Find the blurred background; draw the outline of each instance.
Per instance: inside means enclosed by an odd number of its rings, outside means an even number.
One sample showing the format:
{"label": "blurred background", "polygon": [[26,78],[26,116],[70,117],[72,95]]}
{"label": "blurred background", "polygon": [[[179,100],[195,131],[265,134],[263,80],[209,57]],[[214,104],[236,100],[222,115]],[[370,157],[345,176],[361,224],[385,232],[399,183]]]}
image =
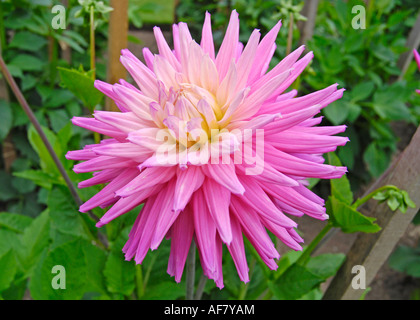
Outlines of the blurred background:
{"label": "blurred background", "polygon": [[[420,121],[420,96],[414,92],[420,87],[420,74],[411,53],[420,43],[420,2],[415,0],[354,1],[241,0],[121,0],[95,1],[94,13],[89,11],[92,0],[0,0],[0,50],[7,65],[73,181],[77,182],[90,177],[85,174],[76,175],[71,170],[74,163],[63,158],[66,152],[94,142],[95,138],[89,131],[70,125],[71,117],[91,114],[94,109],[111,110],[115,107],[93,88],[93,78],[114,83],[127,76],[118,60],[119,49],[127,47],[142,60],[142,47],[147,47],[154,53],[158,52],[153,33],[153,26],[160,26],[172,46],[172,24],[181,21],[187,22],[194,38],[199,40],[206,10],[212,14],[212,24],[216,48],[221,43],[232,9],[237,9],[240,19],[240,41],[246,42],[253,29],[258,28],[264,36],[280,19],[282,23],[272,66],[301,45],[314,52],[314,59],[291,87],[303,95],[337,83],[346,90],[343,97],[323,110],[323,125],[347,124],[350,142],[337,150],[337,155],[349,171],[348,177],[355,195],[360,195],[384,172],[395,157],[407,146]],[[123,262],[121,250],[139,208],[107,226],[106,232],[110,246],[107,250],[84,244],[96,240],[99,232],[87,215],[79,214],[66,186],[39,137],[2,77],[0,83],[0,296],[6,299],[60,299],[57,293],[44,286],[51,273],[47,262],[63,258],[77,266],[77,274],[69,275],[76,284],[68,290],[64,298],[77,299],[182,298],[184,294],[183,284],[178,285],[165,273],[169,244],[149,255],[142,267]],[[381,270],[365,299],[420,299],[420,219],[418,214],[389,261]],[[220,291],[209,280],[204,290],[204,297],[223,299],[234,296],[241,286],[238,279],[226,279],[226,290]],[[353,235],[337,234],[336,239],[323,246],[322,252],[347,252]],[[302,219],[299,223],[308,242],[321,229],[322,223]],[[365,8],[365,29],[354,28],[352,22],[356,15],[351,9],[359,4]],[[51,10],[56,4],[65,7],[65,29],[54,28],[51,21],[61,12]],[[315,192],[324,197],[328,196],[329,184],[322,181],[312,181]],[[249,299],[256,299],[262,293],[257,275],[251,287]],[[80,197],[85,201],[97,191],[94,187],[80,190]],[[225,270],[234,270],[232,261],[226,263]],[[92,40],[95,59],[92,66]],[[99,209],[94,214],[100,216],[104,212]],[[95,28],[93,39],[91,31],[92,24]],[[90,278],[85,275],[101,274]]]}

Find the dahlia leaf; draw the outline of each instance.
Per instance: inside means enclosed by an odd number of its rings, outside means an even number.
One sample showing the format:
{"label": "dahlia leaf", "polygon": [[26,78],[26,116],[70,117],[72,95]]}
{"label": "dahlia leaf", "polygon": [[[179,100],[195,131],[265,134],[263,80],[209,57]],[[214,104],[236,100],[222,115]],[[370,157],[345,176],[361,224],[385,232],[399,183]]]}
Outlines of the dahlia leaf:
{"label": "dahlia leaf", "polygon": [[12,110],[9,103],[5,100],[1,100],[0,103],[0,142],[4,139],[5,139],[13,125],[13,117]]}
{"label": "dahlia leaf", "polygon": [[103,273],[105,277],[107,289],[112,293],[121,294],[128,296],[134,291],[135,285],[135,270],[133,262],[125,261],[122,253],[116,252],[111,252],[107,259]]}
{"label": "dahlia leaf", "polygon": [[8,288],[11,284],[15,276],[17,269],[17,265],[15,255],[11,249],[7,253],[0,257],[0,292],[1,292]]}
{"label": "dahlia leaf", "polygon": [[312,272],[308,269],[302,266],[294,264],[284,272],[284,273],[275,283],[271,282],[268,282],[268,285],[275,297],[281,300],[294,300],[298,299],[315,288],[325,280],[321,277]]}
{"label": "dahlia leaf", "polygon": [[372,176],[377,177],[383,172],[387,169],[390,160],[388,155],[382,150],[376,142],[372,142],[365,150],[363,155],[363,159],[367,166],[369,172]]}
{"label": "dahlia leaf", "polygon": [[333,103],[327,108],[324,109],[323,112],[327,118],[329,120],[335,125],[343,124],[349,114],[350,110],[349,103],[346,101],[342,100],[338,100]]}
{"label": "dahlia leaf", "polygon": [[[331,187],[331,193],[333,196],[347,204],[351,204],[353,201],[353,195],[348,178],[345,175],[338,179],[330,179]],[[335,155],[336,154],[332,152],[328,154],[328,164],[335,166],[341,166],[341,162],[339,158]]]}
{"label": "dahlia leaf", "polygon": [[312,272],[317,275],[324,279],[327,279],[332,276],[335,275],[338,270],[344,262],[346,257],[344,254],[340,253],[338,254],[325,254],[319,255],[310,259],[306,267]]}
{"label": "dahlia leaf", "polygon": [[46,210],[37,217],[33,221],[25,230],[16,249],[17,253],[18,260],[25,274],[30,275],[36,263],[39,259],[44,249],[48,246],[49,242],[50,222],[48,211]]}
{"label": "dahlia leaf", "polygon": [[389,260],[389,264],[391,268],[407,274],[413,277],[420,278],[420,247],[415,248],[404,246],[399,246],[391,256]]}
{"label": "dahlia leaf", "polygon": [[[48,252],[46,247],[40,260],[36,265],[33,275],[30,280],[29,289],[33,298],[39,300],[78,300],[82,298],[85,292],[87,278],[91,276],[87,271],[86,263],[83,258],[84,257],[83,246],[92,246],[88,242],[78,239],[59,246]],[[54,283],[64,285],[61,281],[65,278],[65,289],[54,289],[52,285]],[[60,266],[64,267],[64,271],[59,271],[60,274],[53,273],[54,266]],[[60,275],[64,278],[59,280],[55,277]]]}
{"label": "dahlia leaf", "polygon": [[99,91],[94,88],[94,80],[85,72],[74,69],[69,69],[58,67],[62,83],[66,87],[78,97],[87,107],[92,108],[101,102],[103,98],[103,94]]}
{"label": "dahlia leaf", "polygon": [[83,219],[66,187],[56,186],[55,185],[49,193],[47,201],[51,223],[51,227],[55,228],[62,233],[85,238],[85,239],[89,239],[89,238],[86,232]]}
{"label": "dahlia leaf", "polygon": [[[30,125],[28,132],[28,139],[32,147],[38,155],[40,159],[40,164],[43,171],[52,174],[59,175],[58,170],[49,152],[43,142],[41,138],[33,126],[34,125]],[[55,151],[60,154],[57,149],[62,149],[56,145],[56,137],[52,131],[47,128],[41,127],[50,143],[54,146]]]}
{"label": "dahlia leaf", "polygon": [[17,233],[23,233],[24,230],[32,223],[33,219],[27,216],[19,214],[3,212],[1,212],[0,215],[0,228],[4,228],[13,231]]}
{"label": "dahlia leaf", "polygon": [[362,232],[369,233],[374,233],[379,231],[382,229],[375,222],[376,218],[368,217],[359,212],[354,209],[349,205],[339,200],[333,196],[330,196],[326,204],[327,212],[330,216],[331,221],[334,227],[342,228],[340,229],[346,233]]}

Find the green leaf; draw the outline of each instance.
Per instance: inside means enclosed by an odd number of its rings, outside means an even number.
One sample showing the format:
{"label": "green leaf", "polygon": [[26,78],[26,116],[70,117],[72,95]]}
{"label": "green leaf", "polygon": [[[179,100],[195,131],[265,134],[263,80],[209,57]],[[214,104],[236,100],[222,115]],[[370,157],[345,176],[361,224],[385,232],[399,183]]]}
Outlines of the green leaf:
{"label": "green leaf", "polygon": [[347,101],[341,100],[337,100],[325,108],[324,107],[323,112],[329,121],[330,120],[334,125],[338,125],[344,123],[350,111],[349,103]]}
{"label": "green leaf", "polygon": [[[350,184],[345,174],[342,178],[336,179],[330,179],[331,189],[331,194],[336,198],[342,201],[347,204],[351,204],[353,201],[353,194],[351,190]],[[328,155],[328,164],[335,166],[342,166],[340,159],[336,156],[334,152],[330,152]]]}
{"label": "green leaf", "polygon": [[7,137],[11,128],[12,128],[13,120],[12,111],[9,103],[4,100],[0,100],[0,142]]}
{"label": "green leaf", "polygon": [[51,225],[62,233],[70,235],[83,237],[89,239],[84,226],[83,219],[68,189],[64,186],[55,186],[50,192],[48,196],[47,203],[51,220]]}
{"label": "green leaf", "polygon": [[185,282],[179,283],[174,282],[173,279],[169,281],[162,282],[156,285],[152,285],[148,286],[145,294],[141,299],[150,300],[175,300],[181,297],[185,297]]}
{"label": "green leaf", "polygon": [[26,54],[19,54],[10,61],[9,65],[11,66],[15,66],[21,70],[24,71],[42,71],[44,68],[44,62],[40,59],[34,56]]}
{"label": "green leaf", "polygon": [[7,253],[0,257],[0,292],[1,292],[9,288],[15,276],[17,270],[17,266],[15,256],[12,250],[9,250]]}
{"label": "green leaf", "polygon": [[420,277],[420,247],[415,248],[404,246],[399,246],[391,256],[389,260],[389,264],[391,268],[407,274],[414,277]]}
{"label": "green leaf", "polygon": [[364,82],[356,85],[351,91],[351,99],[353,102],[357,102],[363,100],[367,98],[371,95],[373,91],[375,86],[373,82],[369,81],[368,82]]}
{"label": "green leaf", "polygon": [[268,282],[268,285],[275,297],[281,300],[294,300],[298,299],[315,288],[325,280],[306,268],[297,264],[294,264],[289,268],[274,282]]}
{"label": "green leaf", "polygon": [[[31,125],[28,131],[28,139],[32,147],[36,152],[41,160],[40,163],[42,170],[51,174],[59,175],[59,172],[49,152],[35,128]],[[51,145],[55,146],[56,138],[54,133],[47,128],[41,127]]]}
{"label": "green leaf", "polygon": [[[89,276],[85,260],[84,246],[89,246],[90,244],[79,239],[72,242],[65,243],[49,252],[44,252],[42,259],[36,265],[33,276],[31,277],[29,287],[32,297],[37,300],[77,300],[82,298],[85,292],[86,282]],[[65,289],[54,289],[52,285],[53,278],[58,274],[52,273],[53,267],[58,265],[65,267]]]}
{"label": "green leaf", "polygon": [[332,276],[336,274],[338,270],[344,262],[346,257],[345,254],[340,253],[338,254],[325,254],[319,255],[310,259],[306,267],[313,273],[322,278],[327,279]]}
{"label": "green leaf", "polygon": [[73,69],[69,69],[58,67],[61,78],[62,84],[66,87],[78,97],[81,99],[86,106],[92,108],[98,104],[102,101],[103,95],[100,91],[94,88],[94,80],[85,72]]}
{"label": "green leaf", "polygon": [[53,184],[66,184],[62,181],[56,178],[56,176],[54,177],[40,170],[27,170],[19,172],[14,172],[13,174],[14,176],[29,180],[33,182],[37,185],[41,187],[49,190],[51,189]]}
{"label": "green leaf", "polygon": [[25,229],[24,232],[20,238],[20,242],[17,251],[17,256],[20,263],[26,275],[30,275],[36,263],[39,259],[43,251],[48,245],[50,241],[49,234],[50,226],[50,222],[49,218],[48,211],[44,211],[41,215],[34,219],[30,226]]}
{"label": "green leaf", "polygon": [[47,42],[46,38],[27,31],[23,31],[16,33],[13,38],[9,45],[10,48],[17,48],[23,50],[34,52],[38,52],[41,48],[47,44]]}
{"label": "green leaf", "polygon": [[372,142],[365,150],[363,157],[365,163],[368,169],[372,176],[377,177],[381,175],[387,168],[389,164],[389,158],[384,152],[377,144],[376,142]]}
{"label": "green leaf", "polygon": [[347,204],[339,200],[333,196],[329,196],[326,206],[327,208],[327,212],[330,216],[331,221],[334,227],[341,228],[342,232],[349,233],[358,232],[373,233],[377,232],[382,229],[373,221],[377,220],[374,218],[365,216],[361,213],[357,211]]}
{"label": "green leaf", "polygon": [[106,288],[105,284],[105,280],[103,276],[103,271],[105,267],[107,256],[105,252],[99,248],[95,246],[86,244],[83,247],[84,256],[88,274],[85,291],[90,292],[96,292],[107,295],[108,294]]}
{"label": "green leaf", "polygon": [[112,251],[108,257],[103,273],[105,277],[106,281],[106,285],[109,291],[113,293],[118,293],[127,296],[131,295],[135,287],[135,264],[131,261],[125,261],[123,254],[119,252]]}
{"label": "green leaf", "polygon": [[23,233],[24,230],[32,223],[33,219],[27,216],[13,213],[1,212],[0,213],[0,228],[4,228],[13,231],[17,233]]}

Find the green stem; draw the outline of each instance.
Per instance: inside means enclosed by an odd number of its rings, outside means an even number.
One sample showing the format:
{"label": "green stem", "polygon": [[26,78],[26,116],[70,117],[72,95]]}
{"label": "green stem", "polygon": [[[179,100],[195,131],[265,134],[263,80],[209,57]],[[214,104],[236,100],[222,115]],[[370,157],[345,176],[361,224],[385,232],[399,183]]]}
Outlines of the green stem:
{"label": "green stem", "polygon": [[369,200],[375,196],[376,194],[385,190],[392,190],[399,191],[399,190],[396,186],[390,185],[385,185],[375,190],[364,197],[357,200],[353,203],[351,207],[354,209],[356,209]]}
{"label": "green stem", "polygon": [[193,300],[194,295],[195,275],[195,257],[196,247],[194,241],[192,241],[190,249],[187,257],[186,268],[186,295],[185,300]]}
{"label": "green stem", "polygon": [[286,55],[290,54],[292,48],[293,40],[293,34],[294,20],[294,16],[292,12],[290,14],[289,25],[287,42]]}
{"label": "green stem", "polygon": [[136,264],[136,276],[137,294],[137,299],[139,299],[143,296],[145,291],[143,277],[142,265],[138,264]]}
{"label": "green stem", "polygon": [[[241,287],[238,296],[238,300],[245,300],[247,292],[249,287],[250,281],[246,283],[241,283]],[[256,262],[255,258],[252,258],[249,271],[249,276],[250,280],[251,280]]]}
{"label": "green stem", "polygon": [[153,256],[144,276],[143,283],[143,292],[147,291],[146,290],[147,285],[150,277],[151,272],[153,268],[153,266],[159,254],[156,252],[157,253]]}
{"label": "green stem", "polygon": [[96,73],[95,54],[96,56],[95,49],[95,30],[94,11],[94,6],[91,6],[90,9],[90,68],[92,72],[92,78],[94,81],[96,77]]}
{"label": "green stem", "polygon": [[[93,4],[90,8],[90,69],[92,73],[92,79],[95,80],[96,78],[96,61],[95,40],[95,25],[94,12],[94,8]],[[101,139],[100,134],[96,132],[94,132],[94,140],[96,144],[99,144]],[[92,106],[92,113],[94,110],[95,106]]]}
{"label": "green stem", "polygon": [[328,232],[332,227],[332,223],[328,223],[312,241],[309,245],[304,251],[303,253],[296,262],[296,264],[298,264],[302,266],[305,266],[309,260],[311,254],[323,238]]}
{"label": "green stem", "polygon": [[7,44],[6,39],[6,34],[4,24],[4,15],[3,6],[3,2],[0,1],[0,52],[5,49]]}
{"label": "green stem", "polygon": [[[79,206],[83,204],[82,200],[80,198],[74,185],[48,139],[45,134],[39,122],[36,117],[15,81],[7,67],[5,63],[1,54],[0,55],[0,69],[19,103],[33,125],[35,129],[39,135],[44,145],[48,151],[55,164],[57,168],[64,180],[76,204]],[[88,214],[90,218],[97,222],[99,221],[99,218],[94,215],[90,210]],[[107,247],[107,243],[104,238],[98,237],[99,241],[104,245],[102,246]]]}

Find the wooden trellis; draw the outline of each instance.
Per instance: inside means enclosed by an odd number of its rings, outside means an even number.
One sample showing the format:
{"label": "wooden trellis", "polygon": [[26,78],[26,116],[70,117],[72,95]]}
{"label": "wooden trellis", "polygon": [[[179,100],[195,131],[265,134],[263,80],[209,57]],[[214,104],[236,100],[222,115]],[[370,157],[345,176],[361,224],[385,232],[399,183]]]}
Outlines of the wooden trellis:
{"label": "wooden trellis", "polygon": [[332,299],[336,300],[340,299],[347,300],[358,299],[364,291],[363,289],[354,289],[352,285],[352,281],[356,274],[352,273],[352,268],[357,265],[365,267],[366,287],[368,287],[381,267],[388,258],[397,243],[403,235],[417,212],[420,201],[420,128],[419,126],[410,143],[404,151],[393,164],[376,185],[379,186],[392,184],[407,191],[412,199],[417,205],[416,209],[409,208],[405,214],[398,211],[392,212],[385,203],[380,204],[373,199],[366,203],[366,208],[369,216],[377,218],[377,223],[383,228],[380,232],[373,234],[369,234],[363,233],[359,234],[349,251],[347,255],[347,259],[338,272],[324,295],[324,299]]}
{"label": "wooden trellis", "polygon": [[[122,79],[126,79],[126,70],[119,61],[121,53],[121,50],[127,48],[128,40],[128,0],[110,0],[110,6],[114,9],[110,14],[108,44],[108,50],[107,83],[115,83]],[[115,111],[119,111],[115,104],[111,99],[107,98],[106,103],[106,110]]]}

